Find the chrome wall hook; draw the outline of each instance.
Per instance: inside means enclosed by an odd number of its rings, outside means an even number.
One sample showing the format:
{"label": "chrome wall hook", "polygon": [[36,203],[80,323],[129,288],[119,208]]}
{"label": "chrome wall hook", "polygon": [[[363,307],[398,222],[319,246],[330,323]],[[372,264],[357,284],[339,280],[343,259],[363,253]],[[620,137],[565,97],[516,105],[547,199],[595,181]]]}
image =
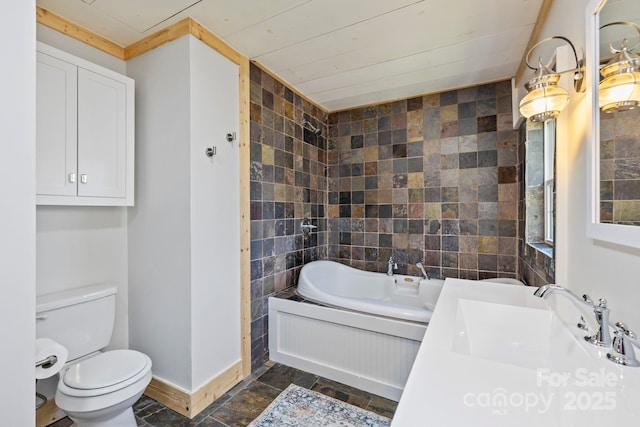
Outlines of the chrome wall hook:
{"label": "chrome wall hook", "polygon": [[216,146],[211,146],[213,147],[207,147],[205,151],[206,156],[210,158],[217,154],[217,150]]}

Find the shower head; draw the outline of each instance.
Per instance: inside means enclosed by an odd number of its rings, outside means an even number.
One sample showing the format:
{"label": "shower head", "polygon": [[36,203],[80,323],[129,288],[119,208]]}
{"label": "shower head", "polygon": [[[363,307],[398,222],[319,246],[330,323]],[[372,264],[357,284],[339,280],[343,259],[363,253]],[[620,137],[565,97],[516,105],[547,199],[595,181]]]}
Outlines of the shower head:
{"label": "shower head", "polygon": [[316,136],[320,136],[322,132],[322,130],[321,129],[314,126],[313,124],[306,120],[304,120],[303,123],[303,127],[306,127],[307,129],[313,131]]}

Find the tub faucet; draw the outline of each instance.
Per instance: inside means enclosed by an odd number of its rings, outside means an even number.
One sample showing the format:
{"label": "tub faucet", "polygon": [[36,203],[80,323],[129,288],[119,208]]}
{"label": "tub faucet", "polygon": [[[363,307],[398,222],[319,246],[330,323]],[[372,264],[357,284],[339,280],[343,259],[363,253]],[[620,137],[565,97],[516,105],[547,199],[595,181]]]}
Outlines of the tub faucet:
{"label": "tub faucet", "polygon": [[393,259],[391,256],[388,261],[388,265],[387,274],[389,276],[393,276],[394,274],[394,270],[396,270],[398,269],[398,265],[397,264]]}
{"label": "tub faucet", "polygon": [[421,271],[425,279],[428,280],[430,279],[428,273],[425,271],[424,266],[422,262],[418,262],[416,265]]}
{"label": "tub faucet", "polygon": [[534,293],[535,296],[546,299],[552,294],[561,294],[569,297],[574,301],[593,310],[596,322],[598,323],[598,330],[594,336],[584,336],[586,341],[598,346],[605,347],[610,347],[612,343],[611,336],[609,330],[609,310],[606,299],[600,299],[597,304],[593,303],[589,296],[585,294],[580,298],[569,290],[560,286],[551,284],[545,285],[537,289]]}

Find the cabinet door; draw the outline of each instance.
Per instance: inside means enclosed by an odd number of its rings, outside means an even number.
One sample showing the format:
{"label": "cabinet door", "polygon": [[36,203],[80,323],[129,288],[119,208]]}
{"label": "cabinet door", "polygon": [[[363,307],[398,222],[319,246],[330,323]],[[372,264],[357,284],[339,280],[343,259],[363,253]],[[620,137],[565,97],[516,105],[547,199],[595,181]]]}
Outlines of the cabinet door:
{"label": "cabinet door", "polygon": [[123,198],[126,194],[126,95],[126,84],[94,72],[79,67],[78,75],[78,196],[95,197],[112,197]]}
{"label": "cabinet door", "polygon": [[77,66],[37,51],[36,107],[36,193],[42,195],[51,195],[76,196],[77,132]]}

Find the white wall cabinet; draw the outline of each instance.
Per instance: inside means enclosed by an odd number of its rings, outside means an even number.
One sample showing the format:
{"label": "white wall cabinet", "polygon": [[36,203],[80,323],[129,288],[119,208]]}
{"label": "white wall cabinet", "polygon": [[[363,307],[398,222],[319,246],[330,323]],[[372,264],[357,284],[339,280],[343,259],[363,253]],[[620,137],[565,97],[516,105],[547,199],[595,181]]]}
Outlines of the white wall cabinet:
{"label": "white wall cabinet", "polygon": [[36,202],[41,205],[82,205],[133,206],[134,196],[134,81],[127,77],[38,42],[37,52],[36,121]]}

